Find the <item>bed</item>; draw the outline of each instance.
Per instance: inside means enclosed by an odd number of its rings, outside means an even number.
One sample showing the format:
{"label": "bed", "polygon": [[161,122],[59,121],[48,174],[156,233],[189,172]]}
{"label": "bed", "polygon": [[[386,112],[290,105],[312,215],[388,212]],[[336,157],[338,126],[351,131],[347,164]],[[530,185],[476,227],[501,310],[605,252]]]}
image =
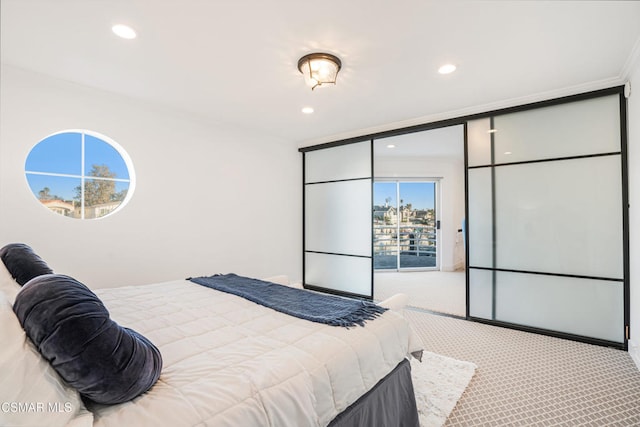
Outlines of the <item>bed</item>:
{"label": "bed", "polygon": [[[421,345],[399,310],[390,309],[361,326],[347,328],[330,326],[290,316],[231,294],[204,287],[187,280],[176,280],[162,283],[94,290],[114,321],[145,336],[158,348],[162,356],[162,370],[158,380],[148,391],[127,402],[110,405],[98,404],[86,399],[82,402],[61,379],[58,388],[65,391],[68,400],[55,407],[62,410],[52,411],[45,402],[43,413],[23,411],[0,411],[0,416],[13,416],[12,422],[29,421],[27,416],[43,416],[48,425],[111,427],[116,426],[369,426],[419,426],[408,360],[412,352],[419,351]],[[5,271],[0,277],[0,304],[9,280]],[[28,401],[36,397],[6,397],[1,398]],[[22,350],[34,351],[34,346],[27,342]],[[279,277],[272,280],[288,285],[286,278]],[[0,365],[8,359],[0,357]],[[8,385],[0,380],[0,388]]]}

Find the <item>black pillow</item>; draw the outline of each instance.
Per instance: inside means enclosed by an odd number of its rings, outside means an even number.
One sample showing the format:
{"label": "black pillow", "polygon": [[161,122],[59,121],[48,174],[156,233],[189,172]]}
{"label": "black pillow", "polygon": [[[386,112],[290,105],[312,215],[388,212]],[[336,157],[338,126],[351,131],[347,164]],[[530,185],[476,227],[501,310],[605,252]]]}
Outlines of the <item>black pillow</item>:
{"label": "black pillow", "polygon": [[49,274],[53,273],[45,261],[36,254],[28,245],[21,243],[12,243],[5,246],[0,249],[0,257],[11,275],[20,285],[23,285],[33,278],[45,274]]}
{"label": "black pillow", "polygon": [[41,353],[64,380],[79,391],[82,396],[100,404],[114,404],[128,401],[147,391],[159,378],[162,366],[162,359],[159,350],[147,339],[135,331],[120,326],[109,317],[109,312],[98,297],[83,284],[68,276],[50,274],[37,277],[26,284],[17,296],[13,308],[25,331]]}

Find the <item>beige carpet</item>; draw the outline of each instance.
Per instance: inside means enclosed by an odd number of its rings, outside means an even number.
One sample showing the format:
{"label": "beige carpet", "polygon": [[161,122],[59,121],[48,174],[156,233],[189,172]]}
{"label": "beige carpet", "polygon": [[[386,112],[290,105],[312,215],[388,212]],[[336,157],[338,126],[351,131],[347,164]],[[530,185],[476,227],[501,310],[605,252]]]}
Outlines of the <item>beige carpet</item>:
{"label": "beige carpet", "polygon": [[446,426],[640,426],[640,373],[628,353],[623,351],[502,328],[406,309],[405,315],[423,340],[428,351],[475,363],[478,367],[473,378],[446,422]]}

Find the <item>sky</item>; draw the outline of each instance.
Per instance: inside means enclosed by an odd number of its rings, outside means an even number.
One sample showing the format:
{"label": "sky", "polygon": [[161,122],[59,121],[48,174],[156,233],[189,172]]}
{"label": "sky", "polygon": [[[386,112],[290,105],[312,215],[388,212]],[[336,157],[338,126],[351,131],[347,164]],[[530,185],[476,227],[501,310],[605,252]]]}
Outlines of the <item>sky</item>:
{"label": "sky", "polygon": [[[73,199],[76,193],[75,188],[80,185],[82,172],[82,138],[80,133],[61,133],[46,138],[33,147],[26,160],[25,167],[25,172],[36,172],[72,175],[76,177],[67,177],[26,174],[27,180],[31,189],[36,196],[45,187],[49,187],[51,195],[55,195],[67,200]],[[107,165],[111,171],[116,173],[116,178],[129,179],[128,169],[124,161],[116,149],[108,143],[89,135],[85,135],[85,176],[90,174],[92,164]],[[116,182],[116,192],[129,187],[127,182]]]}
{"label": "sky", "polygon": [[[403,204],[411,203],[414,209],[433,209],[435,204],[435,182],[400,182],[400,198]],[[396,202],[396,182],[374,182],[374,205],[384,206],[386,197],[392,198],[388,205],[393,206]]]}

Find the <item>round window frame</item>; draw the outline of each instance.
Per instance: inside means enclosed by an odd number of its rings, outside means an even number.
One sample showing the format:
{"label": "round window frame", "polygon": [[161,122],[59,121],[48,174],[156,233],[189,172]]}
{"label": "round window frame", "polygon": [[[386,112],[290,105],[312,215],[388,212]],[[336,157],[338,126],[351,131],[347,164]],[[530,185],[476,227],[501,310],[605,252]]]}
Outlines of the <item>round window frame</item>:
{"label": "round window frame", "polygon": [[[52,133],[41,139],[35,144],[31,148],[28,152],[24,163],[23,172],[28,189],[39,205],[56,216],[76,220],[100,220],[114,215],[127,205],[133,196],[136,186],[136,174],[132,159],[124,148],[117,142],[110,137],[95,131],[84,129],[67,129]],[[31,172],[37,171],[27,171],[26,164],[34,148],[51,137],[66,133],[72,133],[91,136],[113,147],[120,156],[124,162],[129,176],[127,192],[126,196],[116,208],[110,212],[102,216],[91,218],[84,218],[84,208],[80,218],[57,214],[43,204],[32,189],[28,181],[27,175]],[[86,178],[93,178],[84,173],[73,177],[79,177],[83,183]],[[54,173],[41,172],[37,174],[48,176],[60,176]],[[84,149],[81,155],[84,156]]]}

